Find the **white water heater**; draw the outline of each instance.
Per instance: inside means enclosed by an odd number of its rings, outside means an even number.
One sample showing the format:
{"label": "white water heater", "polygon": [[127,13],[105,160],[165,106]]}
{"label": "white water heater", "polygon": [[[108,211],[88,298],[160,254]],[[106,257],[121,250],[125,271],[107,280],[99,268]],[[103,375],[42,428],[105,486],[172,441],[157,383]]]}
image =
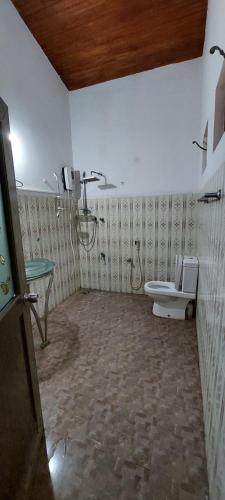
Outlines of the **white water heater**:
{"label": "white water heater", "polygon": [[81,196],[80,170],[74,170],[70,167],[63,167],[62,169],[62,173],[64,188],[66,191],[70,191],[73,195],[73,197],[77,200],[79,200]]}

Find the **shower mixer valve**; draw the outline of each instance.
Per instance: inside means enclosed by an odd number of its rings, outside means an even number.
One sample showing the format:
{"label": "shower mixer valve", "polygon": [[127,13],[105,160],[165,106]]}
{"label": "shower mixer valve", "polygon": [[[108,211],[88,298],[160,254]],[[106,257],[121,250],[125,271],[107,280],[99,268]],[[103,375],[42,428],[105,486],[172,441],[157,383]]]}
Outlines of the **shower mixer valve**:
{"label": "shower mixer valve", "polygon": [[132,258],[128,258],[127,260],[126,258],[126,262],[132,265],[130,266],[134,268],[135,268],[135,266]]}
{"label": "shower mixer valve", "polygon": [[100,254],[100,258],[104,261],[105,264],[106,262],[106,257],[105,253],[101,252]]}
{"label": "shower mixer valve", "polygon": [[136,245],[138,250],[140,250],[140,241],[139,240],[135,240],[135,245]]}

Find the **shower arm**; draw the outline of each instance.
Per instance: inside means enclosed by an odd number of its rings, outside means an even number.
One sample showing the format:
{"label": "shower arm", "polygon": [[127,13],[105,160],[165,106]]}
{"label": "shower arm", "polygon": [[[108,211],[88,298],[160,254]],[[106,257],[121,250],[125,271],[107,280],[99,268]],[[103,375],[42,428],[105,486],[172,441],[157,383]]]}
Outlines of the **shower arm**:
{"label": "shower arm", "polygon": [[94,174],[96,174],[104,178],[105,182],[105,185],[107,183],[107,179],[105,175],[101,172],[93,171],[92,169],[91,174],[91,175]]}

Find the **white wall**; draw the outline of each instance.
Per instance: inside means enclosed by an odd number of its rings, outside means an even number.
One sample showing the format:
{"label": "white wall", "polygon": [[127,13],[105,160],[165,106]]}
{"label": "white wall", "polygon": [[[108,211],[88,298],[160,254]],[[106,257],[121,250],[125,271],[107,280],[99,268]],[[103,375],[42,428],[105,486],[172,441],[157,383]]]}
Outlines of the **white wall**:
{"label": "white wall", "polygon": [[198,168],[200,159],[200,152],[192,146],[192,139],[199,139],[200,129],[201,87],[202,67],[201,58],[194,60],[172,65],[130,76],[76,91],[70,93],[71,122],[74,166],[82,171],[95,170],[105,172],[109,181],[119,186],[116,190],[101,191],[93,184],[88,186],[88,196],[106,196],[141,195],[197,191]]}
{"label": "white wall", "polygon": [[[197,176],[200,154],[191,144],[193,138],[200,139],[200,125],[201,58],[191,61],[152,70],[70,93],[73,151],[73,165],[82,171],[99,170],[107,174],[108,180],[118,186],[117,190],[101,191],[95,185],[89,185],[88,196],[117,196],[185,192],[197,190]],[[46,57],[9,0],[4,0],[0,5],[0,95],[8,105],[13,141],[14,158],[16,177],[22,181],[26,189],[37,190],[51,190],[41,179],[46,178],[54,189],[58,188],[52,174],[59,171],[63,165],[72,165],[71,135],[68,96],[67,90]]]}
{"label": "white wall", "polygon": [[214,45],[218,45],[225,51],[225,4],[224,0],[209,0],[205,42],[203,60],[203,81],[202,104],[201,137],[203,137],[205,127],[208,119],[208,137],[207,166],[203,175],[201,175],[201,164],[199,168],[200,189],[204,184],[222,164],[225,160],[225,133],[213,153],[213,137],[214,121],[215,99],[215,93],[217,84],[224,60],[216,51],[214,55],[209,54],[209,49]]}
{"label": "white wall", "polygon": [[56,183],[52,175],[52,171],[59,171],[60,167],[66,164],[72,164],[72,154],[70,124],[68,91],[33,37],[10,1],[6,0],[0,2],[0,96],[8,104],[11,129],[13,139],[13,148],[16,177],[23,182],[25,188],[39,190],[51,190],[41,181],[45,176],[56,189]]}

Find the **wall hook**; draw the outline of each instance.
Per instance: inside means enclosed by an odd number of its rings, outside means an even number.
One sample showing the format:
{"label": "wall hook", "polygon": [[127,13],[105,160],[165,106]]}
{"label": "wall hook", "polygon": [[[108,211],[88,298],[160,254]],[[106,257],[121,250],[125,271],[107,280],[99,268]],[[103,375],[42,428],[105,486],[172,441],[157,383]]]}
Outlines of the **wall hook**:
{"label": "wall hook", "polygon": [[209,51],[211,53],[209,54],[213,54],[216,52],[214,51],[218,51],[221,56],[225,58],[225,53],[220,47],[215,45],[216,46],[211,47]]}
{"label": "wall hook", "polygon": [[203,146],[202,146],[195,140],[191,142],[193,143],[192,144],[199,146],[197,147],[200,148],[202,150],[207,151],[207,148]]}

